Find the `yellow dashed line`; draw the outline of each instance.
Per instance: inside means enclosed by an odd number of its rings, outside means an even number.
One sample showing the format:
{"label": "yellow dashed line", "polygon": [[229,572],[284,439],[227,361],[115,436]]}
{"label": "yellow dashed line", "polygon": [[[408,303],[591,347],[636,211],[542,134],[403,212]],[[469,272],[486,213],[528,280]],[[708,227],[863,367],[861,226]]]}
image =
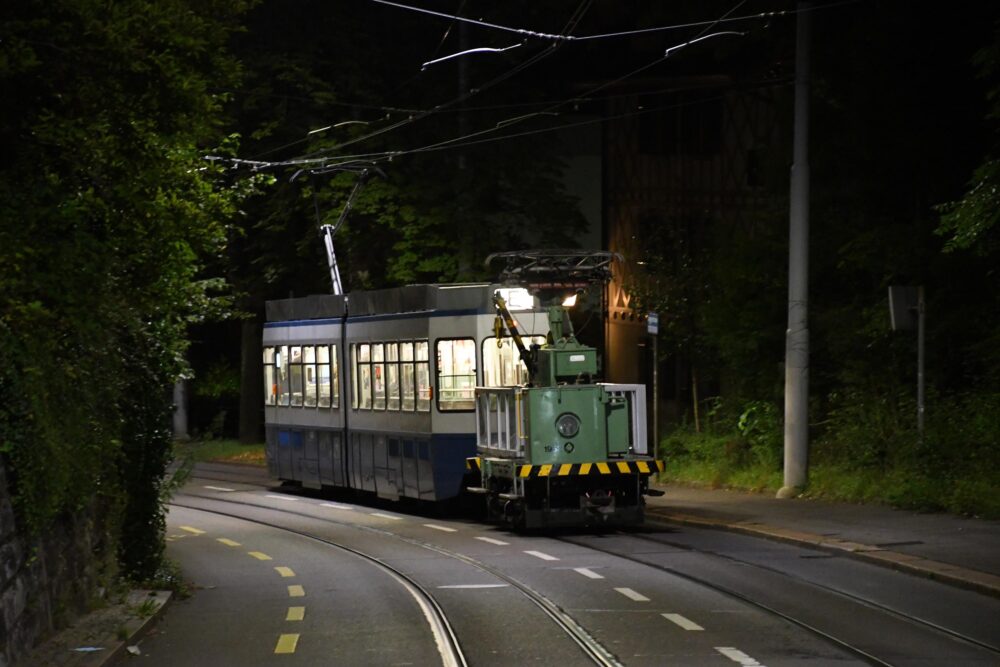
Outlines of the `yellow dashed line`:
{"label": "yellow dashed line", "polygon": [[297,644],[299,638],[299,634],[281,634],[274,651],[275,654],[289,654],[295,652]]}
{"label": "yellow dashed line", "polygon": [[266,554],[256,551],[247,552],[249,555],[259,560],[265,561],[272,560],[272,558]]}
{"label": "yellow dashed line", "polygon": [[288,585],[288,591],[289,597],[305,597],[305,592],[303,586],[299,585]]}
{"label": "yellow dashed line", "polygon": [[180,526],[180,529],[188,532],[195,535],[200,535],[205,533],[205,531],[193,527],[187,526]]}
{"label": "yellow dashed line", "polygon": [[304,619],[305,611],[305,606],[294,606],[288,608],[288,610],[285,621],[301,621]]}
{"label": "yellow dashed line", "polygon": [[278,566],[274,568],[282,577],[294,577],[295,575],[291,568],[283,566]]}
{"label": "yellow dashed line", "polygon": [[217,538],[217,541],[225,545],[235,547],[241,546],[241,544],[237,542],[227,538]]}

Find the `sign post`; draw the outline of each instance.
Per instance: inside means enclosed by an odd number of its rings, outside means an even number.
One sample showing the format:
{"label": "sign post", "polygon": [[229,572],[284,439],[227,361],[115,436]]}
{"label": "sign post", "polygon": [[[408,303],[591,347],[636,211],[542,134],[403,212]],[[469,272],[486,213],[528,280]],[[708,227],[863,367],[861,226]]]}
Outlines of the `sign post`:
{"label": "sign post", "polygon": [[658,389],[658,313],[654,312],[649,312],[647,318],[647,332],[652,338],[652,355],[653,371],[652,376],[653,390],[652,394],[653,408],[652,412],[653,418],[652,430],[653,438],[653,442],[652,455],[658,456],[658,447],[659,443],[658,432],[658,414],[659,410]]}

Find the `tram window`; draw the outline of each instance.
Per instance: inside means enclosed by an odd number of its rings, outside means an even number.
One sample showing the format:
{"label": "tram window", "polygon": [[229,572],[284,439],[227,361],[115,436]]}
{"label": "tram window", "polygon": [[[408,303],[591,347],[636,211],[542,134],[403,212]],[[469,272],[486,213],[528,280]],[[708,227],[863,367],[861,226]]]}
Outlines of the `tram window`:
{"label": "tram window", "polygon": [[416,409],[420,412],[430,412],[431,392],[429,369],[429,343],[426,341],[418,341],[414,343],[415,353],[415,375],[417,391]]}
{"label": "tram window", "polygon": [[276,364],[278,380],[278,400],[277,404],[280,406],[290,406],[288,346],[280,346],[276,354]]}
{"label": "tram window", "polygon": [[[499,348],[495,337],[489,337],[482,342],[484,382],[484,386],[491,387],[498,387],[523,385],[528,382],[527,370],[520,358],[519,352],[510,337],[501,337]],[[527,336],[522,339],[526,347],[536,344],[541,345],[545,343],[545,336]]]}
{"label": "tram window", "polygon": [[291,381],[290,386],[291,402],[291,406],[298,407],[303,406],[303,396],[304,392],[303,381],[302,348],[298,346],[292,346],[290,350],[289,368]]}
{"label": "tram window", "polygon": [[339,400],[340,396],[339,375],[339,359],[336,345],[331,345],[331,363],[332,397],[331,406],[334,408],[339,408],[340,404]]}
{"label": "tram window", "polygon": [[475,393],[476,375],[475,360],[476,356],[475,341],[470,338],[458,339],[438,340],[436,344],[438,407],[439,411],[454,411],[473,410],[475,406]]}
{"label": "tram window", "polygon": [[303,346],[303,354],[304,406],[309,407],[317,407],[317,388],[318,390],[315,346]]}
{"label": "tram window", "polygon": [[384,357],[384,345],[380,343],[371,344],[372,366],[373,398],[373,409],[378,410],[385,410],[386,406],[385,370]]}
{"label": "tram window", "polygon": [[404,411],[415,411],[415,382],[414,367],[413,342],[404,342],[399,344],[400,367],[401,373],[401,409]]}
{"label": "tram window", "polygon": [[276,405],[277,399],[277,388],[275,370],[275,349],[272,347],[266,347],[263,351],[264,385],[264,401],[265,405]]}
{"label": "tram window", "polygon": [[360,344],[358,347],[358,374],[359,408],[369,410],[372,408],[372,377],[370,344]]}
{"label": "tram window", "polygon": [[389,343],[385,344],[386,362],[387,409],[399,411],[400,407],[399,363],[398,347],[398,343]]}
{"label": "tram window", "polygon": [[357,352],[357,344],[351,344],[350,349],[350,364],[349,369],[351,377],[351,407],[354,409],[358,409],[359,404],[358,397],[358,375]]}
{"label": "tram window", "polygon": [[316,370],[317,404],[319,408],[327,408],[331,406],[331,387],[330,364],[330,350],[329,346],[324,345],[316,347]]}

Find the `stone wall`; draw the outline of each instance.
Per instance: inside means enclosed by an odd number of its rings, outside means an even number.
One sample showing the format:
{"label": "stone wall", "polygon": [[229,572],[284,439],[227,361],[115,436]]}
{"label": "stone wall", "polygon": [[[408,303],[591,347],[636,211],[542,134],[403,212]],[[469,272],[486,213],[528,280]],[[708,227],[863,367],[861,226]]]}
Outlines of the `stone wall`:
{"label": "stone wall", "polygon": [[100,600],[114,574],[114,553],[109,553],[112,542],[100,517],[106,515],[96,505],[71,517],[64,517],[57,521],[42,535],[34,539],[27,538],[18,528],[10,495],[6,466],[0,461],[0,619],[0,667],[16,667],[33,645],[53,632],[65,626]]}

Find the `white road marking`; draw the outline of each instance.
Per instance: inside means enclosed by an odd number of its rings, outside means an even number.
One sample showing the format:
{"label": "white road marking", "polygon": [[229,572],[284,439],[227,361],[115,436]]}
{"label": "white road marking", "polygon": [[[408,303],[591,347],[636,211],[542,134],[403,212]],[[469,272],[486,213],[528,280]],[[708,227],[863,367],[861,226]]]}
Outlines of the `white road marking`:
{"label": "white road marking", "polygon": [[296,502],[299,500],[296,498],[282,495],[272,494],[267,494],[265,497],[282,500],[292,502]]}
{"label": "white road marking", "polygon": [[500,546],[506,546],[510,544],[504,541],[488,537],[481,536],[477,536],[475,539],[492,544]]}
{"label": "white road marking", "polygon": [[326,507],[334,509],[345,510],[352,510],[356,509],[353,506],[335,503],[321,503],[321,507]]}
{"label": "white road marking", "polygon": [[595,572],[588,568],[582,567],[580,568],[573,568],[575,571],[584,576],[591,579],[604,579],[603,575]]}
{"label": "white road marking", "polygon": [[225,492],[234,492],[235,489],[224,487],[206,485],[202,488],[213,490]]}
{"label": "white road marking", "polygon": [[394,520],[402,520],[402,517],[395,516],[387,514],[381,513],[371,513],[370,516],[374,516]]}
{"label": "white road marking", "polygon": [[433,524],[422,524],[426,527],[445,532],[457,532],[457,529],[449,527]]}
{"label": "white road marking", "polygon": [[553,556],[549,555],[542,552],[529,550],[523,552],[527,554],[543,560],[550,561],[558,561],[560,558]]}
{"label": "white road marking", "polygon": [[480,589],[497,588],[508,587],[508,584],[463,584],[459,585],[446,585],[438,586],[439,589]]}
{"label": "white road marking", "polygon": [[201,535],[205,533],[205,531],[200,529],[188,526],[180,526],[180,529],[194,535]]}
{"label": "white road marking", "polygon": [[625,596],[635,601],[639,602],[643,602],[650,601],[649,598],[641,594],[630,588],[624,587],[619,588],[615,588],[616,591]]}
{"label": "white road marking", "polygon": [[764,667],[760,662],[741,651],[732,647],[716,647],[714,649],[731,660],[740,664],[746,667]]}
{"label": "white road marking", "polygon": [[235,547],[241,546],[241,544],[228,538],[217,538],[217,541],[225,545]]}
{"label": "white road marking", "polygon": [[685,630],[692,631],[703,631],[704,628],[683,616],[675,613],[662,613],[663,617],[679,626]]}

